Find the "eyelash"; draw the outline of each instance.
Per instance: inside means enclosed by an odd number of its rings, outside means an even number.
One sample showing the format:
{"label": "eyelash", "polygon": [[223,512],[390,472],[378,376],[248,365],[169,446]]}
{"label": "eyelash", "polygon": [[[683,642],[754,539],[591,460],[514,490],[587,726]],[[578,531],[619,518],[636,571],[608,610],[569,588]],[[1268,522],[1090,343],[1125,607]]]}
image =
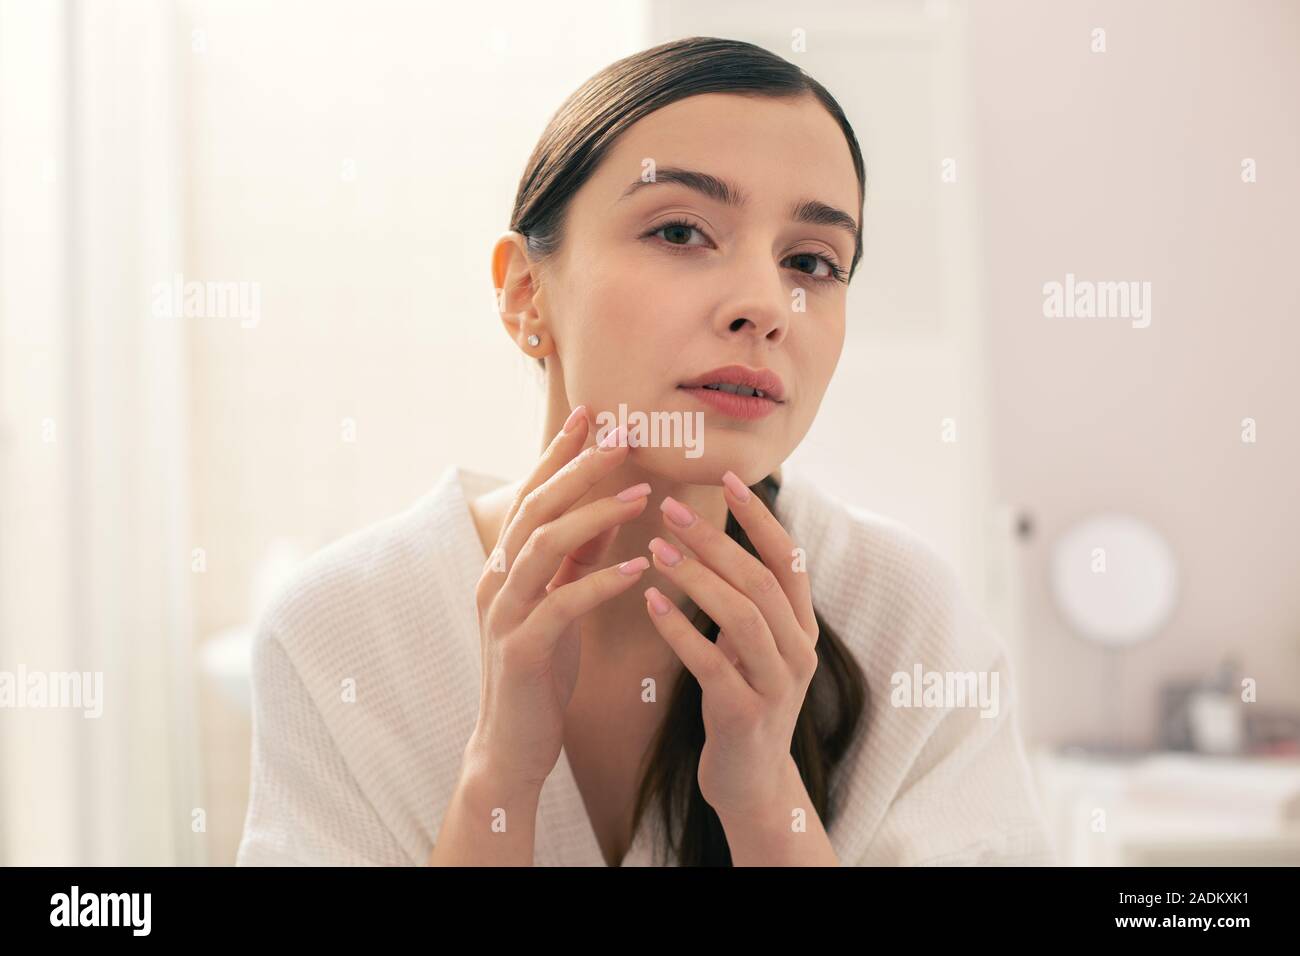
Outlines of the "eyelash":
{"label": "eyelash", "polygon": [[[827,264],[830,271],[830,276],[817,276],[798,270],[803,275],[817,282],[847,282],[847,274],[835,261],[824,255],[810,252],[792,253],[790,257],[808,255],[820,259]],[[703,235],[704,231],[698,224],[687,219],[678,219],[663,223],[645,234],[642,238],[649,238],[668,228],[677,227],[692,228]],[[681,249],[690,248],[681,244],[672,243],[662,240],[664,245]]]}

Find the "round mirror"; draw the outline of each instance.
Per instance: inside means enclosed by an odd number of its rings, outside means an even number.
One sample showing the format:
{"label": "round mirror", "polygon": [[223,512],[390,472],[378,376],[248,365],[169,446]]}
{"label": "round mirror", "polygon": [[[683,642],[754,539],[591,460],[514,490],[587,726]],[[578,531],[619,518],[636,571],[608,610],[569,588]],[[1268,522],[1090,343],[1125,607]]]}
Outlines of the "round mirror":
{"label": "round mirror", "polygon": [[1051,571],[1053,594],[1064,618],[1080,636],[1111,646],[1129,645],[1154,636],[1169,617],[1174,606],[1177,588],[1177,569],[1173,552],[1159,532],[1137,517],[1119,514],[1093,516],[1069,529],[1054,545]]}

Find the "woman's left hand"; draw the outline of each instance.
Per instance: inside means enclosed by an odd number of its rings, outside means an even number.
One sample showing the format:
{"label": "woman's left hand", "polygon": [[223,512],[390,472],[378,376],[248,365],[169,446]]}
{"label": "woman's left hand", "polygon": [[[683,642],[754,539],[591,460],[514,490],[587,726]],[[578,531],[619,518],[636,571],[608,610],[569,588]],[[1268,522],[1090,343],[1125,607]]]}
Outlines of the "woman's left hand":
{"label": "woman's left hand", "polygon": [[702,795],[724,821],[766,812],[788,787],[794,765],[791,750],[793,731],[818,662],[815,646],[818,634],[807,573],[793,568],[794,545],[784,528],[757,496],[730,472],[724,478],[724,498],[762,559],[758,560],[722,531],[703,521],[689,507],[668,497],[661,506],[666,526],[695,556],[686,555],[659,537],[650,543],[655,565],[721,628],[716,644],[703,636],[687,617],[655,588],[646,589],[647,609],[653,624],[702,686],[702,716],[707,734],[697,774]]}

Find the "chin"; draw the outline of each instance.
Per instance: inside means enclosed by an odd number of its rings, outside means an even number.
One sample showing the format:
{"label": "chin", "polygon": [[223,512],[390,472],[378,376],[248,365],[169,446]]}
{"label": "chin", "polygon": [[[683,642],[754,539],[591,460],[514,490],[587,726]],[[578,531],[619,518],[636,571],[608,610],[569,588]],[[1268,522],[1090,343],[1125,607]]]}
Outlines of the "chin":
{"label": "chin", "polygon": [[737,440],[720,440],[716,433],[714,441],[704,443],[703,453],[694,458],[687,455],[698,453],[699,448],[655,447],[634,447],[630,458],[638,467],[671,481],[705,485],[720,485],[722,474],[728,470],[735,472],[747,486],[754,484],[774,471],[780,464],[780,459],[768,449],[745,448],[740,446],[757,444],[753,438]]}

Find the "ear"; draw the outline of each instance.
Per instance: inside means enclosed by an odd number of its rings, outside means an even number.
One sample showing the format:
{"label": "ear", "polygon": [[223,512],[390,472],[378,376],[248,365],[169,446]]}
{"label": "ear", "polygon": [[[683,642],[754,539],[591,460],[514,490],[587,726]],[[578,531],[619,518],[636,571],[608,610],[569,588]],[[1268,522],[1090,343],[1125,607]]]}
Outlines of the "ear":
{"label": "ear", "polygon": [[543,326],[537,300],[539,289],[536,279],[536,267],[530,262],[526,253],[526,238],[518,232],[511,231],[502,235],[494,245],[491,264],[498,314],[508,335],[519,347],[524,348],[529,334],[542,334]]}

